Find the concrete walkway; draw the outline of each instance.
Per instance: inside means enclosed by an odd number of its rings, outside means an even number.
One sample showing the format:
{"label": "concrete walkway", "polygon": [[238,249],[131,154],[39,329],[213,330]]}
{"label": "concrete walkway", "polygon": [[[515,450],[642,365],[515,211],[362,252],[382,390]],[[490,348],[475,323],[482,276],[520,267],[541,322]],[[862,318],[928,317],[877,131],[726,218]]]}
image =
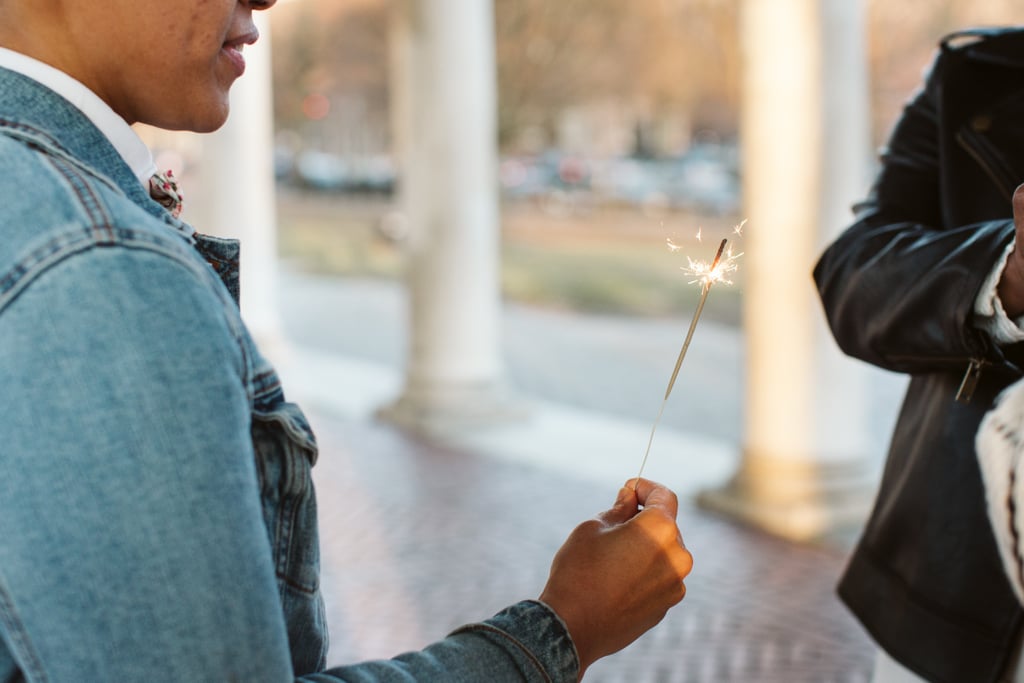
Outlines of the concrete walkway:
{"label": "concrete walkway", "polygon": [[[636,474],[687,321],[650,321],[578,316],[508,306],[504,327],[510,383],[530,409],[524,422],[428,441],[373,420],[374,410],[396,397],[400,388],[405,321],[401,291],[393,283],[309,277],[285,270],[282,280],[283,343],[270,349],[290,397],[304,406],[321,441],[322,455],[315,472],[321,505],[324,584],[332,632],[332,663],[386,656],[425,645],[462,623],[482,618],[519,599],[538,595],[553,554],[575,524],[608,506],[622,482]],[[672,486],[683,500],[679,524],[696,561],[685,601],[660,625],[624,651],[593,666],[587,681],[673,682],[783,681],[788,682],[869,681],[874,647],[834,597],[834,585],[844,563],[845,548],[793,545],[711,516],[687,503],[695,491],[722,483],[735,468],[741,426],[743,359],[741,338],[737,330],[702,322],[655,438],[645,475]],[[888,376],[878,378],[879,454],[901,383]]]}

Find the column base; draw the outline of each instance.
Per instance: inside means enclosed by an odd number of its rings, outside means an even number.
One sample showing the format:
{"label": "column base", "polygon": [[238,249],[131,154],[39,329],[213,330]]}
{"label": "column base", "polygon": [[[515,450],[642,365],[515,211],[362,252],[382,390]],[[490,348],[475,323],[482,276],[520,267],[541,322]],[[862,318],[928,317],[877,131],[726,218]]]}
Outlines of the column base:
{"label": "column base", "polygon": [[530,414],[525,403],[517,399],[505,388],[495,384],[486,384],[422,388],[406,388],[397,400],[376,410],[376,418],[416,432],[439,435],[461,431],[502,425],[525,420]]}
{"label": "column base", "polygon": [[723,487],[699,492],[696,503],[701,507],[784,538],[799,542],[830,540],[848,545],[862,527],[871,509],[878,483],[877,476],[867,461],[825,462],[811,462],[751,455],[747,453],[738,472]]}

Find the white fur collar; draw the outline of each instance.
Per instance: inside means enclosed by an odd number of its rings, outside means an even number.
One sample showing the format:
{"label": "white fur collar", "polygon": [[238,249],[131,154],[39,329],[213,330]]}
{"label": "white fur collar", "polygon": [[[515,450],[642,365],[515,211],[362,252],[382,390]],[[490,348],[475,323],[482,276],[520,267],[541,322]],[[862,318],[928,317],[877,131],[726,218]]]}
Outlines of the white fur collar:
{"label": "white fur collar", "polygon": [[1024,456],[1024,379],[1004,390],[983,420],[976,436],[976,449],[985,489],[988,513],[1005,571],[1019,600],[1024,604]]}

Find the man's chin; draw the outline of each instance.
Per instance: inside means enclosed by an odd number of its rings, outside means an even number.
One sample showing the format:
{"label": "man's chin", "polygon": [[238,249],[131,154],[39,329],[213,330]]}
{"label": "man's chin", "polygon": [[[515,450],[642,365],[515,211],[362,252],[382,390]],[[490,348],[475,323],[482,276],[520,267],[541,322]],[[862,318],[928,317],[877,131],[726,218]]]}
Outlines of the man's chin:
{"label": "man's chin", "polygon": [[230,110],[226,100],[222,107],[204,113],[204,115],[196,117],[185,126],[180,130],[188,130],[195,133],[211,133],[221,128],[227,120]]}
{"label": "man's chin", "polygon": [[224,96],[210,102],[205,106],[196,106],[195,102],[191,107],[174,112],[161,112],[150,120],[142,122],[158,128],[174,131],[187,131],[197,133],[209,133],[217,130],[223,126],[227,119],[230,109],[226,92]]}

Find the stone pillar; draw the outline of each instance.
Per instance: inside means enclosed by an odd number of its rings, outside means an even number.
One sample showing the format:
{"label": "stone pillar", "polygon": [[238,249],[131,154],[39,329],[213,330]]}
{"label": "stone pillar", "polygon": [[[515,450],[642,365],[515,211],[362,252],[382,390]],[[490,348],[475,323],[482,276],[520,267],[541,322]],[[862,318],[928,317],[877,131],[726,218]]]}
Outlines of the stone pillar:
{"label": "stone pillar", "polygon": [[410,320],[410,343],[403,392],[396,402],[380,411],[382,417],[416,428],[435,430],[505,419],[513,412],[503,389],[499,328],[500,314],[499,225],[496,136],[496,79],[493,8],[489,0],[395,0],[394,9],[396,132],[401,168],[401,205],[410,230],[406,245],[406,279]]}
{"label": "stone pillar", "polygon": [[185,189],[187,204],[195,197],[197,205],[188,218],[202,231],[241,240],[241,309],[246,323],[265,351],[271,351],[281,341],[277,291],[277,225],[273,152],[273,117],[270,24],[266,13],[255,13],[254,19],[262,35],[258,43],[245,49],[246,72],[233,86],[231,92],[231,112],[225,125],[215,133],[201,136],[202,154],[197,173],[197,187],[193,190]]}
{"label": "stone pillar", "polygon": [[862,0],[745,0],[742,7],[741,37],[744,60],[741,125],[745,212],[748,222],[744,234],[744,324],[748,347],[745,441],[739,470],[724,488],[700,494],[699,503],[785,537],[806,540],[860,525],[869,509],[876,481],[870,453],[867,370],[841,354],[826,328],[809,272],[822,248],[851,220],[849,206],[868,189],[871,152]]}

